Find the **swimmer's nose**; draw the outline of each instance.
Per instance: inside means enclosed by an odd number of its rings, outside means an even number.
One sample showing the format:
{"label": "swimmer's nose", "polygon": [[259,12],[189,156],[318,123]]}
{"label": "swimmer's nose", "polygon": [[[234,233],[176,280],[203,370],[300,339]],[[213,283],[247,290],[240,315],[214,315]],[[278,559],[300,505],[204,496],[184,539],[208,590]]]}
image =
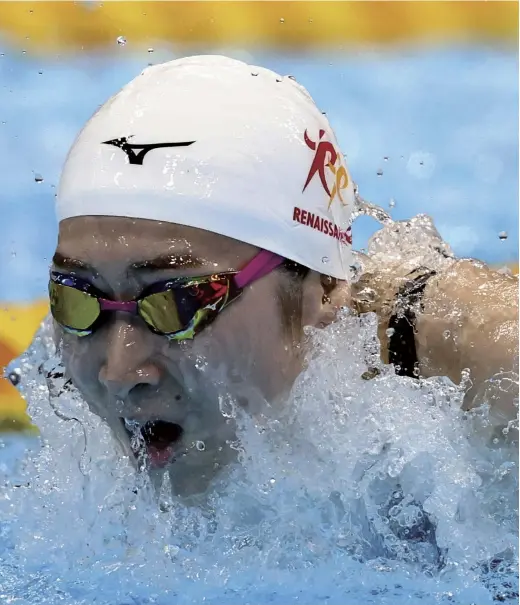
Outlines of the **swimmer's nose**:
{"label": "swimmer's nose", "polygon": [[110,327],[106,344],[106,354],[99,372],[99,380],[107,389],[112,397],[124,399],[135,386],[140,385],[158,386],[161,378],[161,370],[151,359],[153,351],[148,334],[141,328],[130,323],[124,319],[116,319]]}

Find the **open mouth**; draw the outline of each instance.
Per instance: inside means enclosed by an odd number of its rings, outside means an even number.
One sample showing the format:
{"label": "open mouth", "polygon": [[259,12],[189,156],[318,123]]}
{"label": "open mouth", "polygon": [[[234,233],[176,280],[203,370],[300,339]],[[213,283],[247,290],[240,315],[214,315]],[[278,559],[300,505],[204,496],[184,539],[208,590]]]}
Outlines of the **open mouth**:
{"label": "open mouth", "polygon": [[184,431],[180,425],[160,420],[147,422],[144,426],[137,422],[121,418],[121,421],[129,437],[132,449],[136,457],[140,456],[144,448],[149,463],[152,468],[161,468],[172,462],[173,462],[176,448],[181,439]]}

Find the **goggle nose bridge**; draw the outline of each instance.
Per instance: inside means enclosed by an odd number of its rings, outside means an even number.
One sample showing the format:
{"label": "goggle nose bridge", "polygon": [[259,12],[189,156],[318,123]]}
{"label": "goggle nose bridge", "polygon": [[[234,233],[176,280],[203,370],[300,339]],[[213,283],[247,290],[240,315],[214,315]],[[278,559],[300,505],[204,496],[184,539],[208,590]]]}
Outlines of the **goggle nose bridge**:
{"label": "goggle nose bridge", "polygon": [[99,297],[100,311],[121,311],[136,315],[138,311],[138,303],[135,301],[113,301]]}

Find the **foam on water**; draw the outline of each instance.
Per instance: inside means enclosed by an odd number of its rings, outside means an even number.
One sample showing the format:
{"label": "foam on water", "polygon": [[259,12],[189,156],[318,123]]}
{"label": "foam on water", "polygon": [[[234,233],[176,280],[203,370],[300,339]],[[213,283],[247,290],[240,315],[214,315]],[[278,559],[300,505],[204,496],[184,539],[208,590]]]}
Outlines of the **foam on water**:
{"label": "foam on water", "polygon": [[[220,475],[206,501],[200,506],[172,499],[167,478],[156,493],[145,473],[137,473],[102,422],[91,414],[73,387],[66,389],[52,342],[50,321],[45,322],[28,352],[16,363],[23,375],[21,387],[29,404],[29,412],[42,432],[25,457],[20,454],[20,440],[4,440],[0,455],[0,543],[3,552],[0,575],[0,602],[23,604],[166,604],[361,603],[395,604],[404,602],[475,604],[517,601],[517,454],[501,432],[495,437],[485,406],[469,414],[459,410],[465,389],[443,378],[418,380],[396,376],[393,368],[380,363],[375,316],[356,317],[346,309],[338,322],[324,330],[307,330],[313,344],[306,371],[299,377],[283,413],[255,421],[237,411],[238,440],[229,446],[239,450],[238,462]],[[375,236],[368,251],[376,258],[385,248],[413,265],[449,262],[450,254],[426,216],[411,222],[389,225]]]}

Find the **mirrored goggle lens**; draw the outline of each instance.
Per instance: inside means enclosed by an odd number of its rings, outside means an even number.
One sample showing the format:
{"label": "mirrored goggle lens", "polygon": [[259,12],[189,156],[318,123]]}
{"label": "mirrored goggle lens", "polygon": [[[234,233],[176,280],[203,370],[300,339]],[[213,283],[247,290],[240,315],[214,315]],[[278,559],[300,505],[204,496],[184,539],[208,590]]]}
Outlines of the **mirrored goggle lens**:
{"label": "mirrored goggle lens", "polygon": [[198,331],[215,317],[225,305],[229,298],[229,278],[215,280],[191,282],[182,287],[167,290],[148,295],[139,301],[139,314],[154,330],[162,334],[171,335],[177,333],[181,337],[191,338]]}
{"label": "mirrored goggle lens", "polygon": [[167,290],[167,291],[155,293],[147,296],[138,303],[140,316],[153,328],[158,332],[166,334],[183,330],[187,322],[185,318],[181,318],[175,294],[173,290]]}
{"label": "mirrored goggle lens", "polygon": [[88,330],[100,315],[100,307],[96,298],[83,291],[51,281],[49,285],[50,306],[52,315],[58,323],[65,327],[78,331]]}

